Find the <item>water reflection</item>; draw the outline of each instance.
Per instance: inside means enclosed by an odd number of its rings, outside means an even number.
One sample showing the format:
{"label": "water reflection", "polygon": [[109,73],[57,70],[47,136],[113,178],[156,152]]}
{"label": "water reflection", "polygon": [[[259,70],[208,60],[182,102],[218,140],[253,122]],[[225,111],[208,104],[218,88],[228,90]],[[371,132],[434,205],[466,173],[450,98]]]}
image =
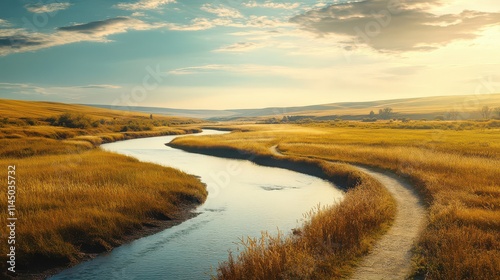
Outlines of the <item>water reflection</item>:
{"label": "water reflection", "polygon": [[[258,166],[248,161],[225,159],[203,155],[188,153],[163,145],[177,136],[160,137],[130,140],[103,145],[103,149],[129,155],[142,160],[173,167],[198,176],[207,186],[209,193],[207,201],[196,210],[199,215],[181,224],[151,236],[143,238],[122,246],[93,260],[80,264],[49,279],[209,279],[210,269],[226,259],[228,250],[236,251],[238,239],[245,236],[260,236],[261,231],[266,230],[274,233],[278,229],[288,232],[297,225],[303,214],[319,204],[326,205],[339,200],[343,193],[326,181],[310,176],[282,169]],[[205,131],[201,134],[219,134],[225,132],[215,131]]]}

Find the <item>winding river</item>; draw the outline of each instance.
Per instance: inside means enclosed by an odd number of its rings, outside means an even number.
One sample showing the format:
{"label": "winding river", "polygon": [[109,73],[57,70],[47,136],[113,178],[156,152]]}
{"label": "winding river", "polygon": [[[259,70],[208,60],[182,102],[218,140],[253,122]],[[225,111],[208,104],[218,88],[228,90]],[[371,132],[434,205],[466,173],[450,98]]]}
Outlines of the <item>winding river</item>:
{"label": "winding river", "polygon": [[[60,279],[122,279],[126,280],[139,279],[210,279],[211,268],[215,268],[218,263],[227,259],[228,249],[237,253],[239,238],[248,236],[259,237],[262,230],[275,234],[278,229],[286,233],[300,225],[303,214],[319,205],[329,205],[343,198],[342,192],[327,181],[307,175],[282,169],[259,166],[248,161],[228,159],[184,152],[164,145],[179,136],[158,137],[129,140],[101,145],[102,149],[134,157],[140,160],[176,168],[199,177],[207,186],[209,193],[206,202],[195,210],[199,215],[178,225],[153,235],[142,238],[117,248],[92,260],[80,264],[49,278],[53,280]],[[228,133],[214,130],[205,130],[201,135],[210,135]]]}

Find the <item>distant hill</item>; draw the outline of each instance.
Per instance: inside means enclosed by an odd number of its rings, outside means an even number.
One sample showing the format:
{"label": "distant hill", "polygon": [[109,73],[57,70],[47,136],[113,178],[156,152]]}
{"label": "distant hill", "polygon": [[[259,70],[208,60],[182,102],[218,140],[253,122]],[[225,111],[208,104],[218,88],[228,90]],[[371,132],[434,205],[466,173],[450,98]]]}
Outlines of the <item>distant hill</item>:
{"label": "distant hill", "polygon": [[165,115],[172,116],[206,119],[222,117],[229,117],[238,114],[238,111],[220,110],[212,110],[180,109],[153,107],[129,106],[96,105],[85,105],[90,106],[107,109],[136,112],[139,112]]}
{"label": "distant hill", "polygon": [[[103,119],[107,120],[114,119],[149,119],[150,113],[127,110],[113,110],[82,105],[52,102],[34,101],[25,101],[4,99],[0,99],[0,119],[8,118],[17,119],[36,119],[40,120],[59,116],[65,113],[80,113],[85,115],[94,119]],[[192,119],[194,118],[158,116],[159,119],[163,120],[167,120],[175,122],[199,122],[202,120]],[[157,118],[155,114],[155,120]]]}
{"label": "distant hill", "polygon": [[99,105],[88,105],[91,106],[110,109],[131,111],[167,115],[185,117],[201,118],[218,121],[239,120],[256,120],[270,118],[282,118],[283,116],[292,117],[296,119],[304,118],[308,118],[320,120],[329,120],[339,118],[349,120],[360,120],[369,117],[370,111],[378,115],[379,110],[389,107],[393,109],[393,117],[401,118],[420,119],[432,119],[443,116],[443,117],[450,116],[450,112],[460,119],[470,119],[481,118],[480,110],[484,105],[493,108],[500,107],[500,94],[484,94],[480,95],[442,96],[385,100],[360,102],[346,102],[307,106],[287,107],[276,107],[253,109],[209,110],[193,110],[151,107],[134,107]]}

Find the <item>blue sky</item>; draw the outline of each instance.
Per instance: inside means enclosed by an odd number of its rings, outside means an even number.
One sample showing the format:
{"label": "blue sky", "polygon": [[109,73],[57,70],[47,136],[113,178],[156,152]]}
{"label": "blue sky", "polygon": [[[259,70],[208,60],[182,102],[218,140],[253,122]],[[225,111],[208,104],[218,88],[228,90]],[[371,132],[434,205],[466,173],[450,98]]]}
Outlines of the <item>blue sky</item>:
{"label": "blue sky", "polygon": [[424,96],[487,93],[500,92],[500,47],[500,6],[496,0],[465,1],[413,0],[319,1],[268,1],[238,0],[192,1],[175,0],[85,1],[23,1],[5,0],[0,3],[0,98],[53,101],[72,103],[215,109],[305,105],[349,101],[361,101]]}

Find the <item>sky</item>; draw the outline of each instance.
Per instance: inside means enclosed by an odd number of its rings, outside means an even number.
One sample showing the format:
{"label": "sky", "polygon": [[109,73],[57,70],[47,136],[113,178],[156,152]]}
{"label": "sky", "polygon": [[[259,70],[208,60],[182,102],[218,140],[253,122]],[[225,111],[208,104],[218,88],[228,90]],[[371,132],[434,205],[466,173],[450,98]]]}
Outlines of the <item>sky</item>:
{"label": "sky", "polygon": [[330,1],[226,0],[205,1],[199,0],[80,0],[76,1],[54,0],[31,1],[23,0],[1,0],[0,5],[0,98],[10,99],[127,106],[147,106],[192,109],[232,109],[306,105],[432,96],[500,93],[500,5],[498,0],[371,0],[361,1],[339,0]]}

